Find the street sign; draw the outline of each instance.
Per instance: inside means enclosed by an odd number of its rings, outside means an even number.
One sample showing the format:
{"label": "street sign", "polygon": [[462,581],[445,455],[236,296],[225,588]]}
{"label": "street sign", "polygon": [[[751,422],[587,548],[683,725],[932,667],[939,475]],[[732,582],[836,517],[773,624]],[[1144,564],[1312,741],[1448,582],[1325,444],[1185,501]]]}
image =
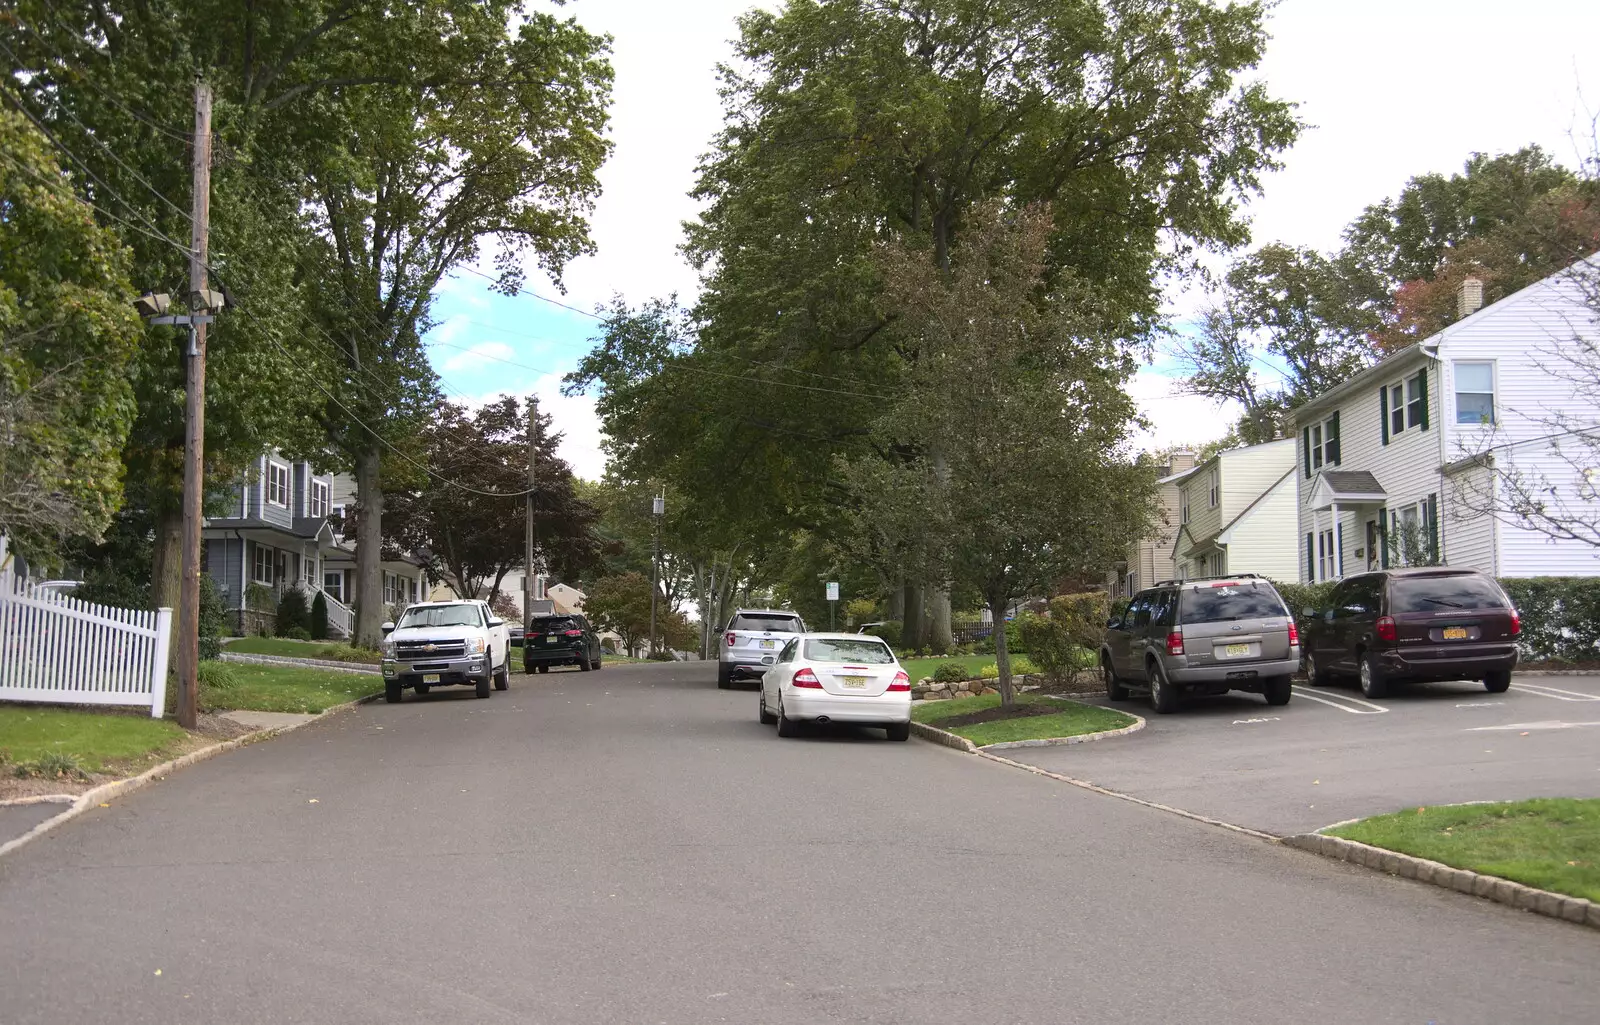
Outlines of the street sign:
{"label": "street sign", "polygon": [[828,582],[826,586],[827,601],[839,601],[839,584],[836,582]]}

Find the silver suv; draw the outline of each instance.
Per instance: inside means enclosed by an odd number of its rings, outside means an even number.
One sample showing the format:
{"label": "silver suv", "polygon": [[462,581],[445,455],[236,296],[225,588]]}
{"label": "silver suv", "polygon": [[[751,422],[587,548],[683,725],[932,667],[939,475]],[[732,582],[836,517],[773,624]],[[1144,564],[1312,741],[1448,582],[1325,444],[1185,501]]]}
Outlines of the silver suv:
{"label": "silver suv", "polygon": [[1235,689],[1263,694],[1269,705],[1286,705],[1292,696],[1291,677],[1299,668],[1300,650],[1297,628],[1283,600],[1269,581],[1254,574],[1165,582],[1134,595],[1125,611],[1108,621],[1105,641],[1099,656],[1108,699],[1127,700],[1130,691],[1148,692],[1153,711],[1166,714],[1175,710],[1181,693],[1216,695]]}
{"label": "silver suv", "polygon": [[735,680],[748,678],[761,679],[767,668],[761,661],[764,655],[776,655],[790,639],[807,631],[801,618],[795,611],[748,609],[737,611],[730,620],[719,647],[718,686],[723,689],[729,689]]}

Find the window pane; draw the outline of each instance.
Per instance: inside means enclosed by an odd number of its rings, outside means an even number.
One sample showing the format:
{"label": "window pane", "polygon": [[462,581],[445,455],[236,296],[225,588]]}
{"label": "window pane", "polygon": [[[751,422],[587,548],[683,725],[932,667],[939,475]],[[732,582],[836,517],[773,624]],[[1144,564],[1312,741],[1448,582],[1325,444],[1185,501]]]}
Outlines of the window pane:
{"label": "window pane", "polygon": [[799,619],[795,617],[772,615],[750,614],[742,614],[736,616],[730,626],[731,630],[796,633],[801,632]]}
{"label": "window pane", "polygon": [[805,644],[806,658],[811,661],[836,663],[855,662],[870,664],[890,664],[895,661],[893,653],[880,641],[873,639],[858,640],[829,638],[808,640]]}
{"label": "window pane", "polygon": [[1471,394],[1458,392],[1456,396],[1456,407],[1457,423],[1479,425],[1493,423],[1493,396],[1489,394]]}
{"label": "window pane", "polygon": [[1493,369],[1490,363],[1471,363],[1459,362],[1454,364],[1455,380],[1455,387],[1458,392],[1489,393],[1493,392]]}
{"label": "window pane", "polygon": [[1396,613],[1448,611],[1453,608],[1466,609],[1496,609],[1505,607],[1505,602],[1498,588],[1487,579],[1476,575],[1462,575],[1397,577],[1391,583],[1391,611]]}
{"label": "window pane", "polygon": [[1183,591],[1180,608],[1183,622],[1205,622],[1274,617],[1286,615],[1286,610],[1275,592],[1257,585],[1232,587],[1206,587]]}

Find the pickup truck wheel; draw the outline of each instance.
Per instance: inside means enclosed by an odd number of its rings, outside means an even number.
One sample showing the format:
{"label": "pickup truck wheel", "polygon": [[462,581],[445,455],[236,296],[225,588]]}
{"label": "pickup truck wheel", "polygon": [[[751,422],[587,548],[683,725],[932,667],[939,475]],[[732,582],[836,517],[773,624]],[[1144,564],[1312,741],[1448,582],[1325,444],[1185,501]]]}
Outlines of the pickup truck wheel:
{"label": "pickup truck wheel", "polygon": [[496,690],[505,691],[509,689],[509,678],[510,674],[509,665],[509,655],[508,661],[497,670],[494,675],[494,687]]}
{"label": "pickup truck wheel", "polygon": [[387,703],[398,703],[402,701],[403,695],[403,688],[399,682],[395,680],[389,680],[385,682],[385,698]]}
{"label": "pickup truck wheel", "polygon": [[731,668],[725,665],[719,664],[718,671],[718,678],[717,682],[719,689],[730,689],[732,684]]}
{"label": "pickup truck wheel", "polygon": [[489,674],[479,678],[475,682],[475,693],[476,697],[481,699],[490,697],[491,691],[491,678]]}
{"label": "pickup truck wheel", "polygon": [[1280,676],[1267,679],[1264,683],[1263,692],[1267,704],[1273,706],[1283,706],[1288,704],[1292,695],[1292,679],[1288,676]]}
{"label": "pickup truck wheel", "polygon": [[1167,678],[1164,669],[1158,660],[1152,659],[1147,668],[1150,690],[1150,701],[1153,711],[1159,714],[1168,714],[1177,710],[1178,698],[1176,690]]}

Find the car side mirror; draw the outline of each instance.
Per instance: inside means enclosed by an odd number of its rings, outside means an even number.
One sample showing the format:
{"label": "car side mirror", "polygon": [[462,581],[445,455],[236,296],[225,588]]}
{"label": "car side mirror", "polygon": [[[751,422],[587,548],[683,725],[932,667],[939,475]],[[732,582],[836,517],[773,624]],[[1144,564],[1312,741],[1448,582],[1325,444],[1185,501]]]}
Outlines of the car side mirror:
{"label": "car side mirror", "polygon": [[383,622],[380,627],[381,632],[386,634],[392,632],[395,628],[395,624],[392,622]]}
{"label": "car side mirror", "polygon": [[776,657],[769,655],[762,657],[761,664],[770,666],[776,664]]}
{"label": "car side mirror", "polygon": [[1335,610],[1331,608],[1324,613],[1323,617],[1326,622],[1332,622],[1335,618]]}
{"label": "car side mirror", "polygon": [[499,627],[505,625],[505,621],[500,618],[492,618],[488,621],[489,627]]}
{"label": "car side mirror", "polygon": [[1106,621],[1105,628],[1109,630],[1120,628],[1120,620],[1113,618]]}
{"label": "car side mirror", "polygon": [[1301,611],[1301,619],[1310,620],[1320,617],[1318,611],[1311,607],[1304,607]]}

